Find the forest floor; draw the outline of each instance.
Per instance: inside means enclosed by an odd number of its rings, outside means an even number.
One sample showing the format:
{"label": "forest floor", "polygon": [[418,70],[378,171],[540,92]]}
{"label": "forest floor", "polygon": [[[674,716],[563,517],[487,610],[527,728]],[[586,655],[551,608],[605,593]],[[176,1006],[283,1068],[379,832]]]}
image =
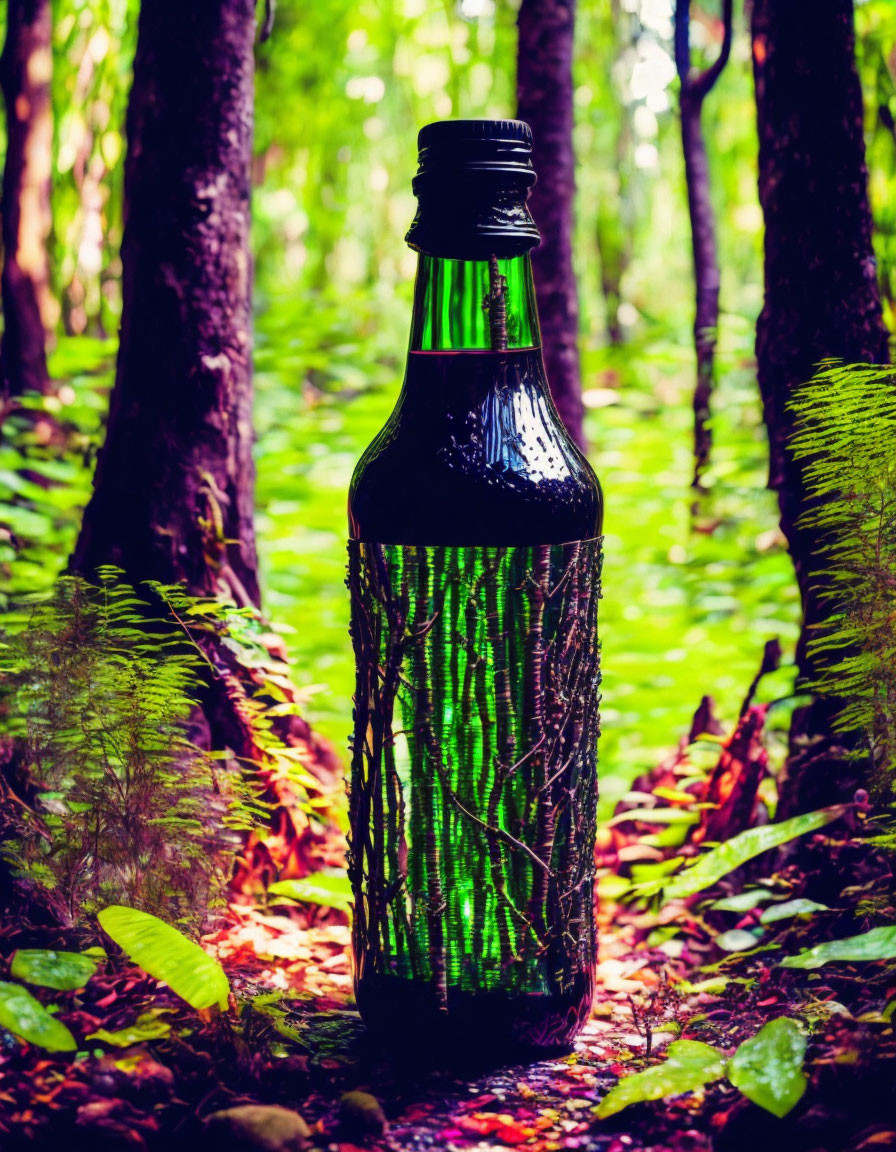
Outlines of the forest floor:
{"label": "forest floor", "polygon": [[[545,1061],[492,1068],[436,1068],[388,1057],[369,1043],[352,1001],[348,925],[333,911],[232,908],[226,925],[205,942],[225,964],[238,1009],[203,1020],[161,985],[130,965],[111,963],[78,992],[52,994],[61,1018],[81,1041],[79,1053],[47,1053],[0,1031],[0,1148],[179,1149],[256,1149],[406,1150],[525,1149],[529,1152],[707,1152],[750,1148],[865,1152],[896,1148],[896,1043],[892,1016],[881,1008],[894,997],[893,977],[868,966],[842,965],[809,975],[775,967],[772,948],[722,957],[696,916],[679,903],[645,914],[605,902],[601,916],[602,942],[594,1013],[571,1054]],[[595,1117],[596,1104],[620,1077],[659,1061],[671,1041],[683,1038],[711,1043],[729,1054],[766,1021],[782,1015],[798,1016],[809,1031],[808,1091],[783,1120],[756,1106],[723,1080],[695,1092],[632,1106],[606,1120]],[[646,933],[681,928],[688,944],[677,957],[644,943]],[[0,933],[4,955],[16,944],[48,943],[7,924]],[[136,1024],[136,1032],[104,1041],[109,1034]]]}

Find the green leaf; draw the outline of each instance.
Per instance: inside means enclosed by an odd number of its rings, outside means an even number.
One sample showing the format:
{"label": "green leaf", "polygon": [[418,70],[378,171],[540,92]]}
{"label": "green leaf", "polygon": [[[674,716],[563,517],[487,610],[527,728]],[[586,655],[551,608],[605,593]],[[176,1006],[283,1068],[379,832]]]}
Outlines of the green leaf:
{"label": "green leaf", "polygon": [[794,817],[779,823],[748,829],[710,851],[695,863],[670,879],[664,888],[665,900],[686,898],[709,887],[730,872],[757,856],[807,833],[823,827],[843,815],[847,806],[839,805]]}
{"label": "green leaf", "polygon": [[45,1007],[20,985],[7,982],[0,982],[0,1026],[29,1042],[50,1051],[76,1051],[77,1043],[67,1027],[48,1012]]}
{"label": "green leaf", "polygon": [[797,1021],[786,1017],[780,1017],[764,1025],[757,1034],[740,1045],[728,1065],[728,1078],[751,1101],[779,1118],[784,1116],[801,1100],[807,1085],[807,1079],[802,1069],[807,1045],[806,1039]]}
{"label": "green leaf", "polygon": [[65,991],[78,989],[86,985],[96,970],[96,961],[90,957],[80,953],[39,949],[20,949],[13,954],[10,966],[10,976],[31,984]]}
{"label": "green leaf", "polygon": [[729,953],[746,951],[756,947],[759,938],[751,932],[739,929],[732,929],[718,935],[715,939],[715,944],[724,951]]}
{"label": "green leaf", "polygon": [[896,926],[885,926],[873,929],[865,933],[842,939],[820,944],[781,961],[781,966],[799,969],[813,969],[830,962],[841,961],[861,962],[896,958]]}
{"label": "green leaf", "polygon": [[750,911],[773,896],[772,892],[765,888],[757,888],[739,892],[712,902],[709,906],[709,911],[719,911],[744,912]]}
{"label": "green leaf", "polygon": [[111,906],[98,913],[99,924],[133,961],[151,976],[165,983],[179,996],[198,1011],[217,1005],[223,1010],[228,1006],[229,982],[220,963],[174,928],[151,914],[121,906]]}
{"label": "green leaf", "polygon": [[798,898],[769,907],[763,911],[760,917],[761,923],[766,924],[798,916],[809,915],[817,911],[827,911],[829,906],[804,898]]}
{"label": "green leaf", "polygon": [[269,894],[276,896],[283,896],[296,901],[347,910],[351,908],[352,894],[350,883],[345,873],[329,873],[319,872],[300,879],[281,880],[271,884],[268,889]]}
{"label": "green leaf", "polygon": [[619,813],[608,822],[608,827],[631,821],[638,821],[647,823],[671,825],[691,825],[697,823],[700,817],[698,812],[679,808],[636,808]]}
{"label": "green leaf", "polygon": [[114,1031],[100,1029],[88,1035],[87,1040],[95,1039],[114,1047],[124,1047],[166,1037],[171,1031],[171,1025],[160,1018],[164,1010],[152,1010],[145,1013],[140,1014],[134,1024]]}
{"label": "green leaf", "polygon": [[670,1043],[666,1062],[629,1076],[619,1081],[601,1101],[596,1111],[596,1117],[603,1119],[615,1114],[632,1104],[674,1096],[695,1090],[705,1084],[722,1078],[725,1074],[724,1056],[714,1047],[697,1041],[680,1040]]}

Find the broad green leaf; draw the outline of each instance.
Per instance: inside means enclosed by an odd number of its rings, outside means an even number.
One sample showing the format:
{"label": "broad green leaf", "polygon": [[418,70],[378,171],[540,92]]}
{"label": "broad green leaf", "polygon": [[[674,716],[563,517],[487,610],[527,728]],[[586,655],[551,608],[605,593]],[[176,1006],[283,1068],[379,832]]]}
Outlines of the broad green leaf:
{"label": "broad green leaf", "polygon": [[695,863],[670,879],[664,886],[664,896],[666,900],[685,898],[704,890],[732,871],[757,856],[812,831],[816,831],[843,815],[847,806],[839,805],[794,817],[779,823],[748,829],[710,851]]}
{"label": "broad green leaf", "polygon": [[817,911],[827,911],[829,906],[804,898],[799,898],[774,905],[764,910],[760,917],[761,923],[766,924],[798,916],[809,915]]}
{"label": "broad green leaf", "polygon": [[226,1010],[229,993],[229,981],[220,963],[174,928],[151,914],[121,906],[111,906],[98,913],[99,924],[134,962],[151,976],[165,983],[179,996],[198,1011],[216,1005]]}
{"label": "broad green leaf", "polygon": [[345,873],[327,873],[319,872],[300,879],[292,879],[274,882],[267,888],[270,895],[283,896],[296,901],[347,910],[351,907],[352,895],[350,883]]}
{"label": "broad green leaf", "polygon": [[751,1101],[779,1118],[787,1114],[803,1096],[808,1081],[802,1069],[807,1043],[799,1024],[791,1018],[781,1017],[764,1025],[757,1034],[740,1045],[728,1065],[728,1078]]}
{"label": "broad green leaf", "polygon": [[164,1010],[153,1010],[140,1014],[134,1024],[112,1031],[100,1029],[88,1035],[87,1040],[95,1039],[115,1047],[127,1047],[132,1045],[166,1037],[170,1032],[172,1026],[160,1017]]}
{"label": "broad green leaf", "polygon": [[888,959],[896,959],[896,926],[886,926],[873,929],[865,933],[842,939],[820,944],[781,961],[781,966],[799,969],[813,969],[830,962],[841,961],[861,962]]}
{"label": "broad green leaf", "polygon": [[722,950],[730,953],[746,951],[756,947],[760,939],[750,931],[739,929],[732,929],[717,936],[714,942]]}
{"label": "broad green leaf", "polygon": [[667,1058],[663,1063],[626,1077],[618,1082],[601,1101],[596,1111],[597,1118],[603,1119],[615,1114],[632,1104],[674,1096],[695,1090],[705,1084],[722,1078],[725,1074],[724,1056],[712,1046],[697,1041],[680,1040],[670,1043]]}
{"label": "broad green leaf", "polygon": [[68,1028],[47,1011],[45,1007],[20,985],[7,982],[0,982],[0,1026],[17,1035],[30,1043],[50,1051],[75,1051],[78,1045]]}
{"label": "broad green leaf", "polygon": [[719,899],[709,905],[709,911],[719,911],[744,912],[750,911],[773,896],[772,892],[765,888],[757,888],[735,893],[730,896]]}
{"label": "broad green leaf", "polygon": [[13,954],[10,966],[10,976],[31,984],[66,991],[84,987],[96,971],[96,960],[80,953],[39,949],[20,949]]}

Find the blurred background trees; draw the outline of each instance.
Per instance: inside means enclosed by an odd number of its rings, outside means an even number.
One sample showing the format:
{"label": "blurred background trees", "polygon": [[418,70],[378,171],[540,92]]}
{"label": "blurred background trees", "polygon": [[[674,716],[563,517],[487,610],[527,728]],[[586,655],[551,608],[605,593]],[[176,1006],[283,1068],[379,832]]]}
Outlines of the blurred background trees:
{"label": "blurred background trees", "polygon": [[[559,49],[554,76],[565,105],[556,109],[561,155],[570,138],[575,151],[575,215],[570,253],[578,287],[579,363],[585,437],[608,494],[606,598],[603,607],[605,696],[601,771],[607,806],[688,727],[690,714],[707,691],[732,719],[771,636],[781,637],[785,662],[761,687],[767,698],[789,698],[770,712],[779,760],[786,751],[801,600],[767,479],[768,459],[752,344],[763,299],[763,214],[757,190],[759,145],[753,83],[755,49],[743,12],[735,8],[730,58],[702,112],[720,275],[712,457],[701,478],[706,493],[695,518],[691,509],[694,298],[690,223],[681,143],[672,0],[579,0],[570,73]],[[412,217],[416,129],[431,118],[510,115],[526,109],[526,77],[549,66],[526,15],[572,20],[569,4],[523,5],[486,0],[278,3],[271,38],[255,47],[255,130],[251,164],[255,306],[256,536],[264,601],[292,656],[304,713],[342,748],[350,724],[351,666],[343,576],[345,491],[355,458],[391,408],[399,382],[415,260],[401,240]],[[51,336],[47,343],[52,394],[12,406],[4,423],[1,468],[3,594],[48,587],[74,546],[109,408],[128,271],[122,268],[125,114],[131,87],[138,17],[137,0],[54,0],[52,12],[30,0],[10,0],[3,37],[16,39],[16,13],[38,11],[52,40],[52,73],[34,73],[52,94],[51,227],[47,240]],[[892,327],[896,292],[896,59],[896,12],[889,0],[856,3],[855,63],[863,97],[852,87],[854,134],[859,110],[868,160],[872,236],[883,319]],[[157,373],[159,412],[179,403],[170,376],[190,370],[178,358],[178,325],[148,299],[138,308],[142,345],[126,321],[120,354],[149,396]],[[722,7],[707,1],[690,7],[691,67],[699,74],[716,60],[726,37]],[[193,157],[185,152],[150,180],[163,195]],[[161,234],[142,256],[149,271],[175,237]],[[550,177],[544,167],[538,195],[550,199]],[[754,21],[779,5],[755,1]],[[4,231],[5,265],[13,247]]]}

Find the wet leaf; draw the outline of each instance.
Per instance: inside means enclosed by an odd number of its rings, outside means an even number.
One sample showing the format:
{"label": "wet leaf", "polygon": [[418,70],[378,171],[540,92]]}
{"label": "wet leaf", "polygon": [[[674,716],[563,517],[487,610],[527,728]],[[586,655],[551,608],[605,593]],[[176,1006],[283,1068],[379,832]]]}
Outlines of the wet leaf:
{"label": "wet leaf", "polygon": [[807,1079],[803,1071],[803,1064],[807,1043],[799,1024],[791,1018],[781,1017],[766,1024],[757,1034],[740,1045],[728,1065],[728,1076],[732,1083],[751,1101],[779,1118],[785,1116],[801,1100],[807,1085]]}
{"label": "wet leaf", "polygon": [[65,991],[78,989],[86,985],[96,970],[96,960],[80,953],[39,949],[19,949],[12,956],[9,973],[16,979],[39,986]]}
{"label": "wet leaf", "polygon": [[664,886],[664,898],[668,900],[688,897],[709,887],[730,872],[757,856],[807,833],[818,830],[843,815],[847,806],[838,805],[794,817],[779,823],[748,829],[710,851],[695,863],[670,879]]}
{"label": "wet leaf", "polygon": [[663,1063],[626,1077],[618,1082],[601,1101],[596,1111],[597,1118],[603,1119],[615,1114],[632,1104],[674,1096],[695,1090],[703,1085],[722,1078],[725,1073],[724,1055],[710,1045],[690,1040],[680,1040],[670,1043],[667,1058]]}
{"label": "wet leaf", "polygon": [[813,969],[830,962],[843,961],[860,962],[896,958],[896,926],[885,926],[872,929],[865,933],[842,939],[820,944],[781,961],[781,966],[799,969]]}
{"label": "wet leaf", "polygon": [[115,1047],[127,1047],[132,1045],[166,1037],[171,1032],[170,1024],[160,1018],[164,1010],[153,1010],[139,1015],[134,1024],[112,1031],[101,1029],[88,1035],[87,1040],[94,1039]]}
{"label": "wet leaf", "polygon": [[808,899],[799,898],[774,905],[764,910],[760,917],[761,923],[766,924],[803,915],[809,915],[817,911],[828,911],[828,906]]}
{"label": "wet leaf", "polygon": [[769,889],[758,888],[739,892],[712,902],[709,906],[709,910],[714,911],[746,912],[750,911],[762,903],[772,898],[773,894]]}
{"label": "wet leaf", "polygon": [[733,929],[718,935],[715,939],[715,944],[724,951],[731,953],[746,951],[755,947],[758,942],[757,936],[747,930]]}
{"label": "wet leaf", "polygon": [[97,917],[103,929],[135,963],[150,975],[168,985],[172,991],[197,1010],[218,1006],[226,1010],[229,994],[229,981],[220,963],[170,925],[150,914],[121,906],[111,906],[100,912]]}
{"label": "wet leaf", "polygon": [[29,1042],[50,1051],[76,1051],[77,1044],[69,1029],[55,1017],[21,985],[0,981],[0,1026]]}
{"label": "wet leaf", "polygon": [[300,879],[289,879],[272,883],[268,889],[270,895],[287,897],[292,900],[350,911],[352,898],[351,887],[346,873],[329,873],[319,872]]}

